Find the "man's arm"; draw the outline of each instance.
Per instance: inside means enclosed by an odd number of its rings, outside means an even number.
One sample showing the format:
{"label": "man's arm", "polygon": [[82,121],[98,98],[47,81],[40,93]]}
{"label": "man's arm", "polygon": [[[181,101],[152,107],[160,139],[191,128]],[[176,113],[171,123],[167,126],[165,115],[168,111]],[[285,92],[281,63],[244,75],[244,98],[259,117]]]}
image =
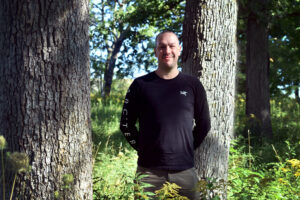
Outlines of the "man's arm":
{"label": "man's arm", "polygon": [[210,121],[210,117],[208,104],[205,90],[203,86],[199,80],[198,79],[196,86],[196,90],[195,101],[194,110],[195,126],[193,130],[194,142],[194,149],[198,148],[203,141],[207,135],[211,127]]}
{"label": "man's arm", "polygon": [[120,125],[120,129],[121,131],[124,135],[126,139],[135,150],[137,150],[138,138],[138,131],[136,126],[135,125],[137,120],[138,114],[138,100],[137,102],[138,94],[138,86],[136,81],[134,81],[129,88],[126,95],[124,102],[121,118]]}

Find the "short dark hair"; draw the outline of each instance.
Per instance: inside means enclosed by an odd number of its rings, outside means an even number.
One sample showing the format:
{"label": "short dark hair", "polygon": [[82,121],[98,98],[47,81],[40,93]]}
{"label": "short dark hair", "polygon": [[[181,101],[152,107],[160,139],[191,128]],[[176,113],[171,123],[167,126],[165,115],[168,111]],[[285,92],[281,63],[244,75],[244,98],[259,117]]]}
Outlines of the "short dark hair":
{"label": "short dark hair", "polygon": [[155,41],[155,48],[157,46],[158,38],[165,33],[171,33],[175,35],[177,38],[179,42],[179,38],[176,33],[170,30],[165,30],[161,32],[156,36]]}

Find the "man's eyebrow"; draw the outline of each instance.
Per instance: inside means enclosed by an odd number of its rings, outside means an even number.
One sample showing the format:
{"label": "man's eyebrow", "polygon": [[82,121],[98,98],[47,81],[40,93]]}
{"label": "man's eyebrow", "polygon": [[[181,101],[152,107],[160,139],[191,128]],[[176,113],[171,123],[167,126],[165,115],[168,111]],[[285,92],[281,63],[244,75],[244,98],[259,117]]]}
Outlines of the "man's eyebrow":
{"label": "man's eyebrow", "polygon": [[168,44],[163,43],[159,43],[158,46],[166,46]]}

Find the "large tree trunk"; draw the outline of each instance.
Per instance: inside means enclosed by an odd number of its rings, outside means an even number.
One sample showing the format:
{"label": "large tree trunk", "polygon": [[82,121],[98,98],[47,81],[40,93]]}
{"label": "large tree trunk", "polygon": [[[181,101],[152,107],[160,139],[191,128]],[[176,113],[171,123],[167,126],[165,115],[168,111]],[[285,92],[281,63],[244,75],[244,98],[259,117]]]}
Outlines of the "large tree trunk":
{"label": "large tree trunk", "polygon": [[[90,104],[89,95],[90,91],[89,66],[88,0],[69,1],[55,0],[50,1],[44,0],[2,0],[0,6],[0,133],[4,134],[8,142],[8,150],[26,152],[29,157],[32,168],[29,174],[19,177],[14,199],[29,199],[46,200],[55,199],[54,194],[59,194],[60,199],[84,200],[92,198],[92,172],[90,120]],[[72,174],[74,178],[69,189],[64,189],[62,177],[66,174]],[[8,179],[6,186],[12,186]]]}
{"label": "large tree trunk", "polygon": [[182,55],[183,67],[183,71],[198,76],[206,89],[210,110],[212,128],[202,145],[196,151],[195,161],[198,174],[201,178],[214,178],[227,180],[228,161],[230,141],[233,134],[234,118],[235,79],[236,75],[237,50],[236,37],[237,13],[237,2],[229,0],[212,0],[204,1],[193,0],[187,1],[183,29],[183,51]]}
{"label": "large tree trunk", "polygon": [[246,113],[249,117],[249,128],[251,133],[257,136],[261,136],[271,138],[272,136],[272,132],[270,112],[270,102],[269,79],[269,64],[268,45],[267,22],[267,6],[268,0],[254,0],[249,2],[250,13],[248,17],[247,30],[246,68]]}

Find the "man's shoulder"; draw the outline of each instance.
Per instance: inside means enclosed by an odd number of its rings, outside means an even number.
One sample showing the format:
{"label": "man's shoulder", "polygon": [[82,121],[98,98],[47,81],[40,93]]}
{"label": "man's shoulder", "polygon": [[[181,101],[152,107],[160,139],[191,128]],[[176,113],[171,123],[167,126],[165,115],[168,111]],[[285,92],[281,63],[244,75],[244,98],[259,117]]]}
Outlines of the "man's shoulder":
{"label": "man's shoulder", "polygon": [[143,87],[143,86],[146,82],[150,82],[151,80],[155,79],[155,77],[154,72],[150,72],[150,73],[140,76],[134,79],[132,83],[131,84],[130,88],[133,88],[131,89],[135,88],[137,89]]}
{"label": "man's shoulder", "polygon": [[198,79],[196,76],[182,72],[180,72],[182,77],[186,79],[189,79],[194,80]]}
{"label": "man's shoulder", "polygon": [[181,73],[182,78],[181,80],[186,84],[193,88],[193,90],[202,92],[205,92],[204,86],[203,85],[199,78],[193,75],[188,74],[184,73]]}
{"label": "man's shoulder", "polygon": [[150,72],[150,73],[140,76],[134,79],[136,80],[133,81],[140,82],[152,80],[156,77],[155,76],[154,72]]}
{"label": "man's shoulder", "polygon": [[199,78],[196,77],[196,76],[181,72],[181,76],[184,81],[186,81],[190,82],[194,84],[198,84],[201,83],[199,79]]}

